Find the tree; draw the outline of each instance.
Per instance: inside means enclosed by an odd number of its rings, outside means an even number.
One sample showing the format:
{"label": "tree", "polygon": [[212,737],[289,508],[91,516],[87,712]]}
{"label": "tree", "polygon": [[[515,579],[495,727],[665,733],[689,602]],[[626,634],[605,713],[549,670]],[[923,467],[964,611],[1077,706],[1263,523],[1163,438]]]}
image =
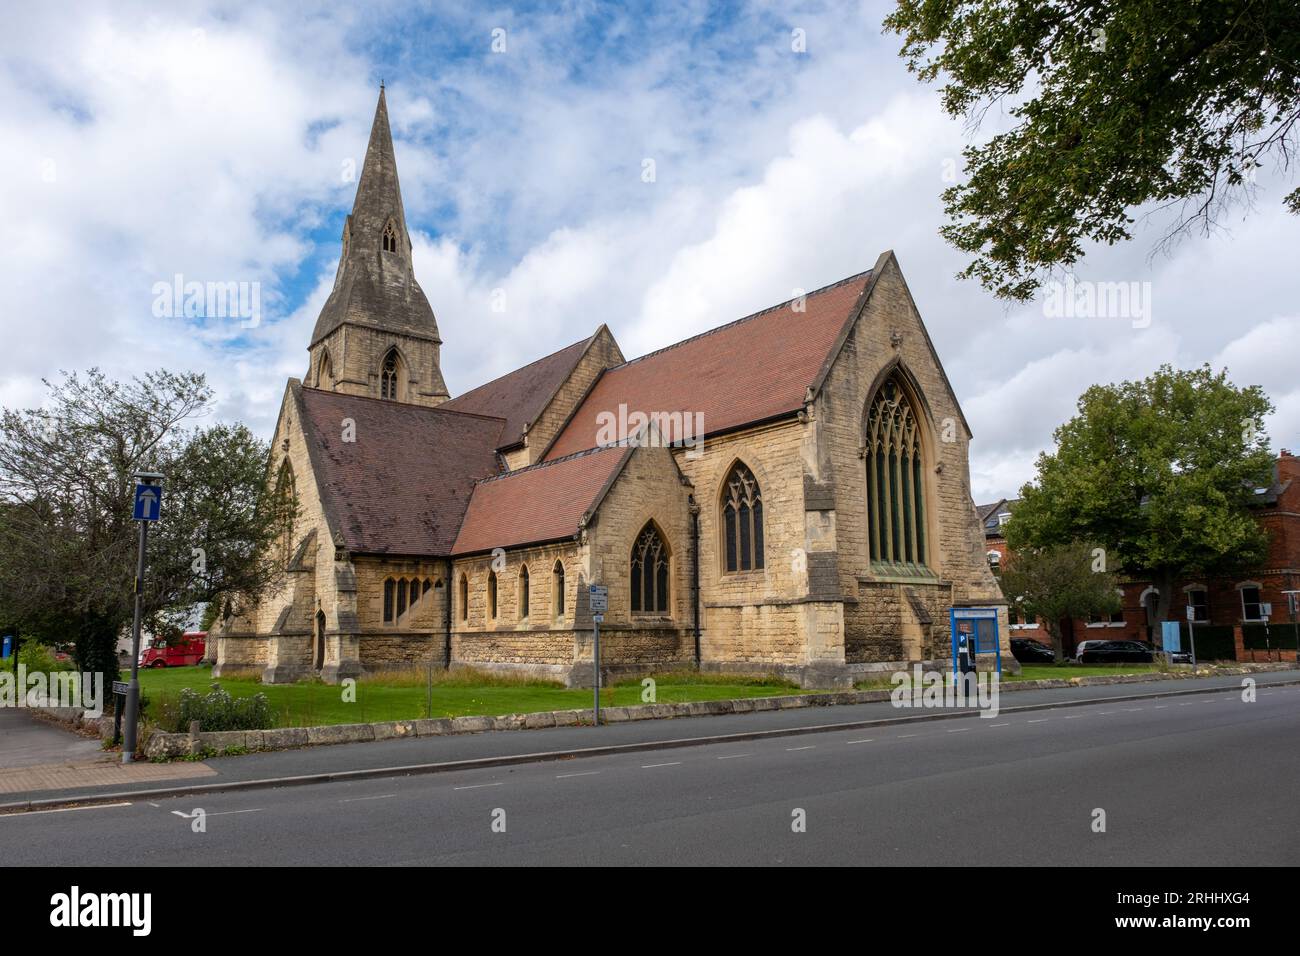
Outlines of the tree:
{"label": "tree", "polygon": [[297,505],[264,493],[269,449],[243,426],[219,424],[200,429],[189,423],[209,410],[212,395],[202,375],[155,372],[126,383],[113,382],[94,368],[83,376],[65,373],[58,383],[45,382],[50,394],[44,408],[0,412],[0,586],[4,615],[28,634],[51,643],[72,641],[78,669],[114,679],[118,673],[116,642],[132,621],[138,528],[132,519],[133,473],[143,469],[167,474],[161,520],[150,528],[149,563],[142,594],[145,624],[155,630],[177,625],[198,602],[215,601],[223,593],[259,594],[275,580],[281,566],[270,545]]}
{"label": "tree", "polygon": [[[943,76],[942,103],[949,115],[968,118],[976,127],[989,108],[1003,105],[1016,124],[964,152],[969,180],[943,192],[948,222],[940,231],[952,245],[973,257],[960,276],[977,279],[1001,298],[1031,299],[1045,271],[1071,265],[1082,257],[1084,240],[1111,244],[1130,238],[1131,210],[1150,203],[1183,207],[1169,238],[1194,227],[1212,231],[1228,204],[1249,199],[1257,171],[1269,158],[1288,169],[1300,119],[1300,6],[1290,0],[901,0],[884,27],[904,38],[901,54],[924,83]],[[1300,213],[1299,188],[1283,200],[1291,212]]]}
{"label": "tree", "polygon": [[1263,430],[1263,417],[1274,408],[1259,387],[1237,388],[1207,366],[1179,372],[1166,365],[1145,380],[1089,388],[1078,401],[1078,414],[1055,431],[1056,452],[1039,455],[1036,478],[1021,489],[1021,499],[1007,528],[1008,546],[1017,551],[1084,539],[1102,545],[1107,569],[1149,575],[1158,592],[1157,620],[1167,620],[1174,583],[1180,576],[1229,574],[1262,561],[1269,540],[1250,512],[1256,489],[1271,483],[1272,459]]}
{"label": "tree", "polygon": [[[1112,613],[1120,608],[1117,576],[1098,564],[1095,546],[1082,542],[1072,542],[1011,552],[1006,560],[1001,576],[1002,590],[1009,600],[1022,608],[1028,620],[1039,618],[1051,637],[1056,661],[1061,662],[1064,656],[1060,623],[1063,618],[1089,619],[1095,615]],[[1019,519],[1014,514],[1007,529]]]}

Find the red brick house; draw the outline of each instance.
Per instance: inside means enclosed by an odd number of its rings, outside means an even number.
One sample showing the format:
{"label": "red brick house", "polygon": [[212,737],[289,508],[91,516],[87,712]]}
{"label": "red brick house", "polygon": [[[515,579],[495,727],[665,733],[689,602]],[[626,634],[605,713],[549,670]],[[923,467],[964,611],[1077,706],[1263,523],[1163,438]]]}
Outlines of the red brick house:
{"label": "red brick house", "polygon": [[[1195,608],[1198,649],[1215,647],[1213,639],[1235,631],[1237,658],[1295,660],[1295,627],[1300,618],[1300,471],[1300,458],[1284,448],[1275,464],[1272,484],[1256,490],[1256,516],[1270,536],[1268,556],[1263,565],[1234,577],[1212,578],[1199,577],[1180,580],[1170,605],[1171,617],[1183,621],[1187,605]],[[1156,619],[1157,591],[1150,581],[1133,578],[1122,585],[1122,609],[1109,618],[1090,621],[1067,619],[1062,622],[1064,652],[1072,656],[1079,641],[1094,639],[1138,639],[1160,646],[1160,626]],[[1013,513],[1017,501],[1004,499],[977,507],[977,515],[985,531],[987,559],[996,574],[1008,553],[1003,528]],[[1015,603],[1015,595],[1008,594],[1011,636],[1029,638],[1050,644],[1050,637],[1038,621],[1026,622]],[[1263,609],[1270,604],[1272,613],[1265,623]],[[1278,650],[1280,644],[1292,649]]]}

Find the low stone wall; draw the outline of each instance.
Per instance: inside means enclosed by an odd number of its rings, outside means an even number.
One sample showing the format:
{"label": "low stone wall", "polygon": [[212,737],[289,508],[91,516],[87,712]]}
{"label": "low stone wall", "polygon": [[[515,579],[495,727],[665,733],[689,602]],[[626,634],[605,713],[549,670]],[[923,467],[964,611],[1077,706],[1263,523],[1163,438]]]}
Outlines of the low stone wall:
{"label": "low stone wall", "polygon": [[[146,757],[163,758],[237,750],[274,750],[331,744],[496,731],[587,725],[591,723],[590,708],[498,716],[472,716],[250,731],[202,732],[196,734],[154,733],[145,744]],[[615,723],[640,720],[723,715],[889,701],[891,690],[881,689],[675,703],[602,707],[602,722]],[[1018,681],[999,684],[1000,694],[1031,690],[1188,679],[1197,676],[1188,669],[1165,673]],[[1296,669],[1293,665],[1273,663],[1216,669],[1215,675],[1233,675]]]}

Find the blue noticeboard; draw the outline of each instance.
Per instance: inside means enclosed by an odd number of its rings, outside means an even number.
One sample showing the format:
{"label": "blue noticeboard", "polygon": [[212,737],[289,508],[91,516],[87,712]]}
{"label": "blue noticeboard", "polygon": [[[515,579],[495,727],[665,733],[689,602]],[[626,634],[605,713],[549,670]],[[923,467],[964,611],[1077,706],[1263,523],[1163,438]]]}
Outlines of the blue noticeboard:
{"label": "blue noticeboard", "polygon": [[1000,644],[998,634],[998,609],[994,607],[952,607],[950,611],[950,631],[952,643],[953,672],[957,673],[960,640],[964,637],[975,654],[986,653],[996,653],[996,671],[1001,674]]}
{"label": "blue noticeboard", "polygon": [[1181,634],[1180,623],[1176,621],[1165,621],[1161,623],[1162,641],[1162,649],[1167,652],[1181,652]]}
{"label": "blue noticeboard", "polygon": [[9,658],[13,652],[13,641],[14,639],[12,635],[4,635],[0,643],[0,659]]}
{"label": "blue noticeboard", "polygon": [[159,521],[161,506],[162,489],[160,485],[135,484],[133,519],[139,521]]}

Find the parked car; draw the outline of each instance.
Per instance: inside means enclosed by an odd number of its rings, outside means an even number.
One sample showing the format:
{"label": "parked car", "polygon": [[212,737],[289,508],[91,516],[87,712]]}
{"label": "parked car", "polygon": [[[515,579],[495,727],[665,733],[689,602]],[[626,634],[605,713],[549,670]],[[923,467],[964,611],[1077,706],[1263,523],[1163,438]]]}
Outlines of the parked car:
{"label": "parked car", "polygon": [[1053,649],[1038,641],[1025,638],[1012,638],[1010,642],[1013,655],[1018,662],[1025,664],[1055,663],[1055,657]]}
{"label": "parked car", "polygon": [[1149,645],[1139,641],[1129,640],[1099,640],[1081,642],[1078,646],[1076,659],[1081,663],[1150,663],[1154,661],[1154,649]]}
{"label": "parked car", "polygon": [[171,641],[161,638],[152,638],[141,652],[139,666],[159,668],[173,666],[191,666],[202,662],[206,648],[206,632],[188,632]]}

